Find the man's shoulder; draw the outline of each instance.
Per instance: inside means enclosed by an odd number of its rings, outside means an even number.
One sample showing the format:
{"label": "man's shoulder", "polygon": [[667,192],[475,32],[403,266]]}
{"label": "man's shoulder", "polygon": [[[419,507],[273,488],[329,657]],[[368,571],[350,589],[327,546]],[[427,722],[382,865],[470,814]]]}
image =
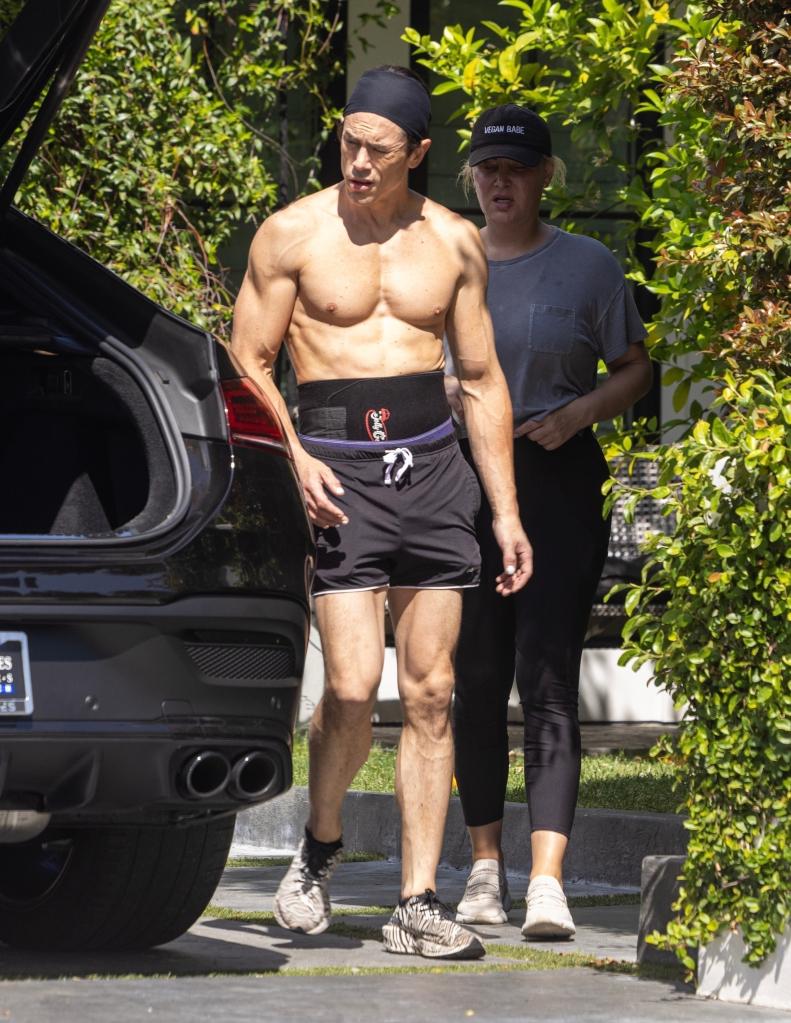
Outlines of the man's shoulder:
{"label": "man's shoulder", "polygon": [[253,240],[251,253],[254,260],[261,258],[271,261],[280,262],[284,259],[289,265],[298,259],[298,254],[303,245],[316,235],[317,219],[324,213],[331,215],[337,201],[336,197],[332,195],[334,188],[328,188],[300,198],[269,215],[260,225]]}
{"label": "man's shoulder", "polygon": [[462,216],[437,202],[423,196],[423,216],[428,220],[444,229],[455,232],[467,237],[477,234],[477,228],[469,221]]}
{"label": "man's shoulder", "polygon": [[482,255],[483,250],[478,229],[473,223],[459,214],[432,200],[426,199],[423,211],[423,217],[433,230],[465,256]]}
{"label": "man's shoulder", "polygon": [[337,203],[337,186],[332,186],[299,198],[271,214],[262,223],[259,230],[274,235],[282,232],[302,228],[307,229],[311,228],[315,229],[315,216],[323,211],[331,213]]}

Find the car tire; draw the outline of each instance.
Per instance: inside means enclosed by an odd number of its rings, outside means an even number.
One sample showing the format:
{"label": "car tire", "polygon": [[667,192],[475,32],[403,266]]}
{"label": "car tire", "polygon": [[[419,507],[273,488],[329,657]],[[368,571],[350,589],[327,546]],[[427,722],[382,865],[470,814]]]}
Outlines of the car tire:
{"label": "car tire", "polygon": [[51,826],[35,840],[16,845],[0,845],[0,942],[19,948],[53,951],[98,950],[108,951],[141,949],[163,944],[180,936],[196,921],[212,897],[225,866],[233,834],[234,816],[189,826],[113,826],[92,828]]}

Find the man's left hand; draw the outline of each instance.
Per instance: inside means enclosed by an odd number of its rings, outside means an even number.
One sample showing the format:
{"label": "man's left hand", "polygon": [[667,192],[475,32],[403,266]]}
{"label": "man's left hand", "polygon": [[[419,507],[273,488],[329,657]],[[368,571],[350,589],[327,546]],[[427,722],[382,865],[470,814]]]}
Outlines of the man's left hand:
{"label": "man's left hand", "polygon": [[529,420],[517,428],[514,433],[515,437],[527,436],[530,440],[541,445],[545,450],[552,451],[560,447],[588,424],[583,417],[577,399],[564,406],[550,413],[542,420]]}
{"label": "man's left hand", "polygon": [[493,532],[503,555],[503,572],[496,578],[496,591],[502,596],[510,596],[522,589],[531,577],[533,569],[533,554],[531,545],[518,518],[509,519],[495,518],[493,522]]}
{"label": "man's left hand", "polygon": [[461,389],[459,380],[455,375],[449,374],[444,375],[444,384],[446,399],[451,410],[458,421],[463,423],[464,419],[464,409],[461,394]]}

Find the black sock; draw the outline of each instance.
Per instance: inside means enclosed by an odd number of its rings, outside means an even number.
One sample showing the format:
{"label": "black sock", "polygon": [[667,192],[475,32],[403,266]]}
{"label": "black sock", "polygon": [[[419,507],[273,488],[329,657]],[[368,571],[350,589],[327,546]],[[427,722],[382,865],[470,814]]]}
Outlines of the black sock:
{"label": "black sock", "polygon": [[342,838],[332,842],[322,842],[316,839],[306,825],[305,830],[308,867],[312,873],[316,873],[326,865],[329,859],[337,853],[343,847]]}
{"label": "black sock", "polygon": [[415,895],[402,898],[399,899],[399,906],[404,906],[413,898],[417,898],[429,901],[429,902],[433,899],[437,899],[436,893],[431,889],[427,889],[423,892]]}

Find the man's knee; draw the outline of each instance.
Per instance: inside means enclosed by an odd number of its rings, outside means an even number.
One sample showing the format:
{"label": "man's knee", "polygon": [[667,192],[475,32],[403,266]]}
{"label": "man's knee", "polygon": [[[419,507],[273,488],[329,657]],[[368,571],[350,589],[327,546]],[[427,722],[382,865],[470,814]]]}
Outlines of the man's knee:
{"label": "man's knee", "polygon": [[379,680],[369,680],[340,675],[326,676],[323,698],[325,709],[335,716],[347,719],[365,719],[370,717],[375,702]]}
{"label": "man's knee", "polygon": [[414,676],[401,679],[401,700],[405,723],[437,735],[442,735],[449,728],[451,703],[453,690],[453,677],[450,664],[446,664]]}

